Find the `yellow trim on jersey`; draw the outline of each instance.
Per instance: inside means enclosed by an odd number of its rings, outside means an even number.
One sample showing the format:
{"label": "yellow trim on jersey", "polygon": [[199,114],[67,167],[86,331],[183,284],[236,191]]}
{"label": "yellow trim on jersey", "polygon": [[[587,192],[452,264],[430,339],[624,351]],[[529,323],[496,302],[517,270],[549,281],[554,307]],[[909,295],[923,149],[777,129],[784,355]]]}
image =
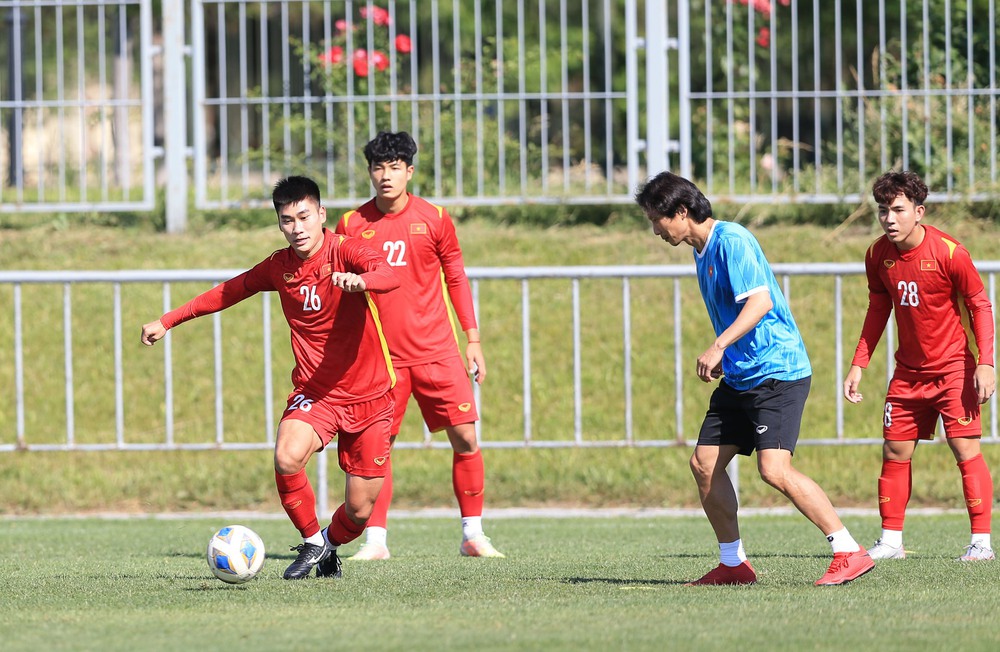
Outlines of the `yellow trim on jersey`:
{"label": "yellow trim on jersey", "polygon": [[459,334],[460,328],[454,308],[450,298],[450,294],[448,290],[447,283],[443,269],[440,273],[440,277],[442,289],[442,296],[445,304],[450,326],[456,342],[456,347],[460,346]]}
{"label": "yellow trim on jersey", "polygon": [[443,219],[443,216],[444,208],[441,206],[428,202],[428,204],[437,210],[438,215],[439,219]]}
{"label": "yellow trim on jersey", "polygon": [[948,246],[949,250],[949,259],[952,259],[955,251],[958,245],[957,243],[950,240],[946,238],[942,237],[942,241]]}
{"label": "yellow trim on jersey", "polygon": [[346,212],[341,216],[340,220],[343,224],[345,228],[347,228],[350,217],[354,215],[357,211],[352,209]]}
{"label": "yellow trim on jersey", "polygon": [[371,294],[367,291],[364,292],[370,310],[372,314],[378,335],[389,375],[391,383],[390,387],[394,387],[397,380],[391,360],[391,357],[381,324],[377,307]]}

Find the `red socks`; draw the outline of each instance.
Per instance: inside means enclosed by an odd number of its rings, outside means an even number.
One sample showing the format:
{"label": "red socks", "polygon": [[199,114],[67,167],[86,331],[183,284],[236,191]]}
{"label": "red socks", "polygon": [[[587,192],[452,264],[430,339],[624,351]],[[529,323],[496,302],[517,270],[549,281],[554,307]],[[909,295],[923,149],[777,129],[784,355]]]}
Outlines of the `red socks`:
{"label": "red socks", "polygon": [[315,534],[320,530],[316,514],[316,499],[305,469],[294,474],[284,475],[275,472],[276,485],[282,506],[294,526],[304,539]]}
{"label": "red socks", "polygon": [[367,524],[358,525],[347,517],[345,505],[342,503],[333,515],[330,525],[327,531],[327,536],[331,543],[338,546],[352,541],[362,534]]}
{"label": "red socks", "polygon": [[453,486],[462,517],[477,517],[482,515],[484,502],[484,487],[485,481],[484,466],[481,449],[477,449],[474,453],[454,453],[453,458]]}
{"label": "red socks", "polygon": [[912,478],[910,461],[883,460],[881,474],[878,480],[878,506],[882,521],[882,528],[886,530],[902,531],[907,504],[911,494]]}
{"label": "red socks", "polygon": [[993,498],[993,482],[988,467],[983,457],[980,453],[973,458],[957,463],[962,475],[962,484],[966,505],[970,518],[972,534],[991,532],[991,514]]}

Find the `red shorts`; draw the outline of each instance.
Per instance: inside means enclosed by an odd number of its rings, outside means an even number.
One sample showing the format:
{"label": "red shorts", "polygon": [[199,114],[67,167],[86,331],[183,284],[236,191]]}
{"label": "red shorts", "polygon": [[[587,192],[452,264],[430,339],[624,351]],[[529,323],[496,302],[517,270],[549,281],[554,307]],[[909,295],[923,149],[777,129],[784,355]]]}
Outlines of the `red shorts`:
{"label": "red shorts", "polygon": [[433,432],[452,426],[475,422],[479,419],[469,375],[460,357],[456,355],[446,360],[408,367],[395,367],[396,384],[392,390],[396,406],[391,431],[394,436],[399,433],[406,410],[409,397],[411,393],[416,400],[428,429]]}
{"label": "red shorts", "polygon": [[939,415],[942,421],[947,438],[976,437],[982,434],[979,404],[971,373],[963,370],[941,376],[922,380],[910,380],[893,377],[889,384],[883,416],[883,435],[886,440],[905,441],[933,438]]}
{"label": "red shorts", "polygon": [[324,400],[314,400],[297,391],[291,394],[281,420],[293,419],[310,424],[326,447],[334,437],[338,437],[338,458],[340,467],[347,473],[364,477],[384,477],[390,453],[390,434],[394,405],[391,391],[372,400],[351,404],[333,404]]}

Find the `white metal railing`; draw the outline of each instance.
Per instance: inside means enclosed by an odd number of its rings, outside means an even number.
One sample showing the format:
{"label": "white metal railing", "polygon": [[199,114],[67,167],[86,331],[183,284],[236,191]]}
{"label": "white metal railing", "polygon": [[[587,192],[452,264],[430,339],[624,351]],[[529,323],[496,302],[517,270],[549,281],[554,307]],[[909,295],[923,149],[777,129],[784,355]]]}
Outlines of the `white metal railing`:
{"label": "white metal railing", "polygon": [[[695,278],[693,265],[668,265],[664,266],[619,266],[467,268],[477,308],[484,284],[519,283],[519,305],[510,305],[511,315],[519,310],[522,366],[523,429],[517,439],[484,438],[484,448],[543,447],[668,447],[695,443],[684,427],[685,360],[693,355],[682,347],[681,327],[686,315],[703,314],[704,306],[681,302],[681,280]],[[31,451],[266,449],[274,446],[275,408],[284,398],[283,389],[275,396],[272,338],[285,329],[272,329],[272,302],[269,294],[263,292],[260,303],[262,399],[262,434],[247,441],[240,440],[225,428],[225,409],[234,397],[223,390],[222,312],[212,316],[213,392],[211,398],[212,417],[196,427],[201,436],[180,441],[176,436],[175,354],[170,333],[159,346],[163,361],[163,435],[150,442],[147,423],[145,440],[139,441],[126,425],[127,409],[126,390],[145,380],[126,374],[123,340],[131,342],[136,335],[137,323],[123,329],[123,285],[161,285],[161,306],[142,305],[147,320],[179,303],[171,293],[174,283],[216,283],[239,274],[243,270],[146,270],[142,271],[0,271],[0,291],[9,291],[13,377],[13,402],[0,400],[0,452]],[[672,292],[674,405],[674,438],[637,438],[633,430],[632,324],[631,311],[633,282],[647,278],[662,279]],[[580,325],[585,311],[580,291],[580,282],[591,279],[620,280],[622,380],[624,420],[620,436],[600,440],[585,436],[582,417],[584,388],[583,342]],[[566,280],[571,287],[572,353],[572,433],[560,432],[541,437],[532,430],[532,340],[531,285],[546,279]],[[74,290],[91,284],[111,288],[112,373],[105,386],[86,390],[113,397],[113,429],[98,441],[78,441],[75,424],[79,403],[75,395],[82,388],[74,378]],[[28,410],[47,410],[46,419],[58,416],[48,401],[43,405],[25,399],[25,367],[36,363],[25,356],[26,334],[62,328],[61,369],[49,358],[46,376],[63,378],[65,434],[59,441],[39,441],[26,425]],[[864,444],[881,443],[881,438],[847,437],[844,432],[843,401],[839,386],[845,364],[842,283],[845,277],[864,275],[863,263],[774,264],[773,269],[790,297],[793,277],[818,276],[831,278],[837,386],[821,388],[836,394],[835,437],[800,439],[802,445]],[[35,309],[25,310],[24,287],[37,284],[61,287],[59,312],[43,318]],[[977,263],[986,280],[990,300],[996,305],[996,278],[1000,268],[1000,260]],[[998,443],[997,397],[990,400],[988,423],[984,423],[984,441]],[[399,448],[445,448],[448,442],[432,440],[425,428],[423,441],[398,441]],[[887,375],[892,367],[893,335],[890,319],[885,349]],[[326,487],[326,459],[320,457],[320,484]],[[477,386],[476,402],[489,407],[490,396],[482,397]]]}

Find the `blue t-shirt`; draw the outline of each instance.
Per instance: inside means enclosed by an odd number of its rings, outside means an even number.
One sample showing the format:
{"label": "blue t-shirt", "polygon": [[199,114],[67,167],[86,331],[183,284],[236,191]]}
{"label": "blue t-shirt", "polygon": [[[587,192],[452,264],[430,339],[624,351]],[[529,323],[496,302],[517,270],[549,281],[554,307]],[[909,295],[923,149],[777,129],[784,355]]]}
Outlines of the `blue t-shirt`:
{"label": "blue t-shirt", "polygon": [[733,323],[743,308],[748,297],[757,292],[769,291],[773,307],[752,330],[725,349],[722,365],[726,383],[738,390],[750,389],[770,378],[786,381],[798,380],[810,376],[812,372],[805,346],[790,310],[761,247],[752,234],[740,224],[716,220],[703,250],[694,252],[699,286],[717,337]]}

